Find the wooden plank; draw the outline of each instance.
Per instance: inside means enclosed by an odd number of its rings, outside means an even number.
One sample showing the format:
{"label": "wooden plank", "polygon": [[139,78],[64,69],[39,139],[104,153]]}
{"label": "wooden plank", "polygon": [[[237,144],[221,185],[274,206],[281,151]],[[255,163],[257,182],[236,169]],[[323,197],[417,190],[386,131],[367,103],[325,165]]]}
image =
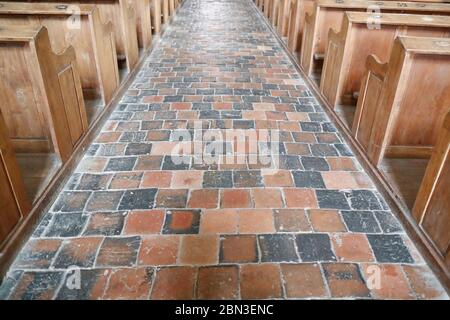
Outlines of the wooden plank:
{"label": "wooden plank", "polygon": [[151,5],[151,10],[153,25],[153,29],[155,34],[159,34],[161,30],[161,0],[152,0]]}
{"label": "wooden plank", "polygon": [[150,48],[152,43],[152,31],[151,4],[151,0],[130,0],[133,2],[136,13],[137,33],[138,42],[139,48],[146,49]]}

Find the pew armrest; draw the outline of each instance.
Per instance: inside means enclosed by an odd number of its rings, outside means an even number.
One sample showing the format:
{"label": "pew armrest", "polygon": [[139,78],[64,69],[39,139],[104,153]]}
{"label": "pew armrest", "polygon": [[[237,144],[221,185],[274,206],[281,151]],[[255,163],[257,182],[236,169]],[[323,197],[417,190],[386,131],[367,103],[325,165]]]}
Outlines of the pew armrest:
{"label": "pew armrest", "polygon": [[375,75],[380,78],[384,78],[387,72],[388,67],[388,63],[382,63],[376,55],[372,54],[367,57],[366,62],[366,68],[367,70]]}

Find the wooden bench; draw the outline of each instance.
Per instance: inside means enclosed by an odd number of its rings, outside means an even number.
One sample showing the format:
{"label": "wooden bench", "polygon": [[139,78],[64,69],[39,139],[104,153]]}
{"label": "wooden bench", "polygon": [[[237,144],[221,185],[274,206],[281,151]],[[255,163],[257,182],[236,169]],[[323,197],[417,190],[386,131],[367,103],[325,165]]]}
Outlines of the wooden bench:
{"label": "wooden bench", "polygon": [[[139,57],[139,49],[137,35],[136,11],[133,2],[128,0],[63,0],[61,6],[69,4],[93,4],[97,6],[99,10],[101,19],[104,23],[110,21],[112,24],[115,37],[116,49],[118,58],[120,61],[124,61],[127,71],[131,72],[138,61]],[[47,0],[43,1],[35,0],[28,0],[31,2],[61,2],[61,0]]]}
{"label": "wooden bench", "polygon": [[295,53],[299,52],[301,46],[302,34],[301,32],[304,28],[304,24],[306,12],[310,12],[312,10],[315,0],[291,0],[289,16],[289,22],[287,34],[288,40],[287,39],[288,47],[291,51]]}
{"label": "wooden bench", "polygon": [[[31,182],[26,183],[27,188],[38,189],[42,186],[37,180],[41,178],[47,181],[51,178],[53,172],[70,157],[74,149],[87,130],[88,126],[81,86],[74,49],[69,46],[64,52],[57,54],[53,53],[46,27],[33,28],[4,26],[0,28],[0,94],[3,102],[0,106],[12,145],[17,153],[23,155],[22,170],[26,170],[30,174],[25,176],[25,180],[30,175]],[[43,164],[48,172],[41,177],[36,175],[43,170],[31,167],[35,164]]]}
{"label": "wooden bench", "polygon": [[304,71],[311,77],[323,61],[329,29],[333,29],[338,30],[342,23],[343,18],[346,11],[367,11],[368,8],[378,8],[382,12],[418,14],[450,15],[450,4],[407,2],[385,1],[331,0],[317,0],[314,5],[312,12],[306,14],[304,29],[302,32],[302,41],[299,60]]}
{"label": "wooden bench", "polygon": [[102,99],[101,105],[106,105],[112,98],[119,84],[119,77],[115,44],[111,23],[103,24],[100,20],[99,12],[94,5],[78,5],[75,13],[73,8],[67,5],[44,3],[0,2],[0,25],[10,26],[15,25],[26,25],[34,27],[41,25],[47,28],[53,50],[60,51],[71,45],[75,49],[84,97],[89,100]]}
{"label": "wooden bench", "polygon": [[264,1],[263,10],[264,16],[268,19],[270,19],[271,15],[271,10],[273,1],[271,0],[262,0]]}
{"label": "wooden bench", "polygon": [[428,164],[415,201],[412,213],[418,224],[431,240],[439,253],[447,268],[450,268],[450,253],[449,249],[450,239],[450,199],[449,195],[450,185],[450,112],[446,117],[435,146],[430,160]]}
{"label": "wooden bench", "polygon": [[397,35],[402,35],[440,37],[450,37],[450,16],[437,16],[382,13],[376,16],[377,27],[375,28],[369,22],[374,17],[371,13],[359,12],[346,12],[339,32],[329,30],[328,38],[320,85],[320,90],[333,108],[339,105],[355,105],[357,94],[361,86],[361,81],[366,71],[365,64],[367,56],[375,54],[381,62],[387,62],[395,39]]}
{"label": "wooden bench", "polygon": [[430,38],[408,37],[399,36],[395,41],[388,64],[383,64],[373,55],[369,56],[366,64],[367,72],[362,83],[356,111],[352,129],[354,136],[366,152],[371,162],[375,165],[380,165],[384,157],[403,158],[407,157],[424,158],[429,157],[437,139],[439,129],[443,123],[444,117],[450,108],[450,40],[442,38]]}
{"label": "wooden bench", "polygon": [[279,4],[277,22],[277,30],[281,37],[286,37],[288,32],[289,19],[290,1],[292,0],[280,0]]}
{"label": "wooden bench", "polygon": [[152,43],[152,28],[151,5],[151,0],[130,0],[134,5],[135,10],[136,14],[137,34],[138,44],[139,48],[146,49],[150,48]]}
{"label": "wooden bench", "polygon": [[168,24],[170,16],[169,7],[169,0],[161,0],[162,2],[162,20],[164,24]]}
{"label": "wooden bench", "polygon": [[151,5],[151,14],[153,23],[153,27],[154,33],[159,34],[161,30],[161,22],[162,18],[161,13],[161,0],[152,0]]}
{"label": "wooden bench", "polygon": [[0,182],[1,186],[0,191],[0,247],[19,223],[23,217],[27,216],[31,208],[31,203],[27,195],[23,179],[16,158],[15,153],[6,128],[6,124],[3,118],[1,108],[0,111]]}

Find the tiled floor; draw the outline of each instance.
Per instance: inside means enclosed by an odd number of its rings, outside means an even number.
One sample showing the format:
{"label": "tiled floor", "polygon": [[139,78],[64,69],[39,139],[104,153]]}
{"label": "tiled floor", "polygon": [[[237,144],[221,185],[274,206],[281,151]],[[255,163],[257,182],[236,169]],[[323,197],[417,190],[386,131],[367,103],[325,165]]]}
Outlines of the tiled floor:
{"label": "tiled floor", "polygon": [[[2,298],[23,299],[102,299],[310,298],[447,298],[445,293],[342,139],[248,0],[187,0],[171,26],[157,45],[119,106],[110,118],[52,208],[23,249],[0,290]],[[170,156],[177,144],[188,157]],[[177,141],[185,134],[194,135],[194,143]],[[208,142],[214,134],[224,134],[215,142]],[[203,147],[213,152],[212,157],[204,157]],[[265,140],[269,133],[274,134],[271,145]],[[235,132],[237,139],[224,133]]]}

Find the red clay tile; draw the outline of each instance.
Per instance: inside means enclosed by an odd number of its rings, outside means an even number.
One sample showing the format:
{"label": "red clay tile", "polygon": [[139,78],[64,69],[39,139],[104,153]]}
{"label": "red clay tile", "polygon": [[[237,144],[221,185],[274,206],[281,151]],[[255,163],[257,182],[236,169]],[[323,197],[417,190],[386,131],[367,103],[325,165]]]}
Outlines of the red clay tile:
{"label": "red clay tile", "polygon": [[265,299],[278,298],[282,296],[282,288],[280,276],[280,269],[279,265],[271,264],[263,264],[259,265],[250,264],[240,266],[240,281],[241,297],[244,299]]}
{"label": "red clay tile", "polygon": [[335,253],[339,261],[352,262],[369,262],[374,261],[373,254],[366,236],[362,234],[335,233],[331,237]]}
{"label": "red clay tile", "polygon": [[221,241],[220,256],[220,263],[239,263],[258,262],[258,251],[256,241],[256,237],[253,235],[244,236],[246,235],[231,235],[227,236],[224,236]]}
{"label": "red clay tile", "polygon": [[197,299],[216,299],[220,300],[227,299],[237,299],[239,295],[238,267],[234,266],[225,266],[221,267],[210,267],[200,268],[198,272]]}
{"label": "red clay tile", "polygon": [[238,222],[238,215],[236,210],[232,209],[222,209],[220,210],[209,210],[205,211],[202,215],[200,227],[200,233],[205,234],[228,234],[237,232]]}
{"label": "red clay tile", "polygon": [[179,257],[179,264],[198,265],[202,265],[215,264],[218,262],[219,244],[219,240],[218,236],[210,235],[187,235],[182,238]]}
{"label": "red clay tile", "polygon": [[304,263],[306,264],[282,264],[281,269],[285,284],[287,298],[315,298],[326,297],[327,294],[320,266],[317,264]]}
{"label": "red clay tile", "polygon": [[148,299],[151,287],[153,275],[153,269],[149,268],[129,268],[125,269],[113,269],[104,297],[105,299],[122,300],[127,300],[131,299],[136,300]]}
{"label": "red clay tile", "polygon": [[292,208],[317,208],[318,206],[316,197],[314,191],[310,189],[287,188],[283,189],[285,196],[286,206]]}
{"label": "red clay tile", "polygon": [[336,210],[312,209],[309,212],[309,217],[314,230],[320,232],[345,232],[346,230],[345,226],[338,211]]}
{"label": "red clay tile", "polygon": [[188,267],[170,267],[168,268],[163,268],[157,271],[153,288],[151,294],[151,299],[166,300],[171,300],[173,299],[180,300],[194,299],[194,291],[196,275],[197,271],[196,268]]}
{"label": "red clay tile", "polygon": [[179,247],[180,240],[179,236],[175,235],[156,235],[152,236],[147,236],[143,238],[138,258],[138,265],[152,265],[156,266],[163,265],[170,265],[175,264],[177,259]]}
{"label": "red clay tile", "polygon": [[405,265],[404,264],[403,269],[407,277],[410,281],[410,285],[416,294],[418,298],[423,299],[446,299],[447,297],[445,291],[432,272],[427,266],[421,265],[417,266]]}
{"label": "red clay tile", "polygon": [[265,188],[263,189],[252,189],[252,194],[256,209],[257,208],[283,208],[283,201],[281,193],[279,189],[271,188]]}
{"label": "red clay tile", "polygon": [[329,263],[323,265],[324,271],[332,297],[346,298],[355,297],[369,297],[370,293],[366,285],[356,264],[341,263],[327,264]]}
{"label": "red clay tile", "polygon": [[251,207],[251,201],[250,192],[246,189],[227,189],[221,190],[220,201],[220,208],[246,208]]}
{"label": "red clay tile", "polygon": [[239,210],[239,233],[247,234],[258,233],[268,233],[275,232],[274,221],[272,210],[268,209],[249,209],[245,210]]}
{"label": "red clay tile", "polygon": [[201,188],[202,186],[202,180],[203,172],[201,171],[174,171],[173,174],[172,182],[171,187],[174,188],[187,188],[192,189]]}
{"label": "red clay tile", "polygon": [[210,209],[218,207],[218,200],[219,194],[217,189],[200,189],[198,190],[192,190],[189,197],[188,204],[188,208],[199,208]]}
{"label": "red clay tile", "polygon": [[274,171],[270,170],[263,170],[264,185],[267,187],[291,187],[294,185],[290,171],[284,170],[278,170]]}
{"label": "red clay tile", "polygon": [[146,210],[142,211],[132,211],[127,215],[126,222],[124,230],[124,234],[147,234],[160,233],[164,220],[165,215],[164,211],[160,210]]}
{"label": "red clay tile", "polygon": [[150,172],[145,172],[143,178],[141,187],[145,188],[149,187],[166,188],[170,187],[172,176],[172,172],[170,171],[148,171]]}
{"label": "red clay tile", "polygon": [[275,209],[274,212],[274,219],[276,228],[278,232],[291,232],[306,231],[310,231],[311,229],[308,219],[306,215],[305,210],[301,209]]}

